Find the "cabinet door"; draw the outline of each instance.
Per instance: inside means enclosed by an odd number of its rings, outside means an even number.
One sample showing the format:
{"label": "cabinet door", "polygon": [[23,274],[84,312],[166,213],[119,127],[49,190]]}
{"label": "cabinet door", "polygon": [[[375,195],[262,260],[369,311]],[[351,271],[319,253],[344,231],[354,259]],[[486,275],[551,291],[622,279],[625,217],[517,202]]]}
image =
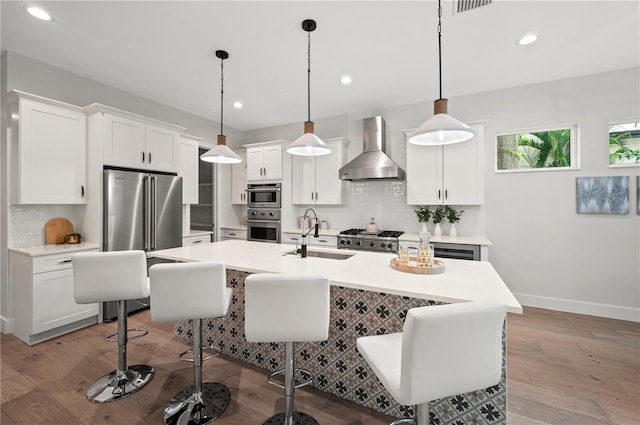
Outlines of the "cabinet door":
{"label": "cabinet door", "polygon": [[315,157],[315,184],[316,190],[315,203],[326,205],[339,205],[345,202],[344,196],[346,182],[338,178],[338,171],[344,164],[343,158],[345,157],[344,150],[342,143],[328,143],[332,150],[331,154]]}
{"label": "cabinet door", "polygon": [[262,147],[258,147],[254,148],[247,148],[247,180],[249,181],[262,180],[264,172],[263,173],[264,165],[264,151]]}
{"label": "cabinet door", "polygon": [[33,275],[33,311],[32,334],[43,332],[87,318],[98,314],[98,304],[76,304],[73,295],[73,269],[64,270],[42,273]]}
{"label": "cabinet door", "polygon": [[247,201],[246,195],[247,183],[247,156],[245,152],[235,152],[242,158],[242,162],[238,164],[233,164],[231,167],[231,204],[246,205]]}
{"label": "cabinet door", "polygon": [[86,116],[78,112],[26,100],[21,100],[19,114],[20,118],[19,147],[19,164],[10,164],[19,167],[19,178],[15,202],[23,204],[86,204],[84,193],[86,174]]}
{"label": "cabinet door", "polygon": [[180,142],[180,165],[178,175],[183,178],[183,204],[198,204],[198,156],[199,150],[198,143],[195,141],[182,138]]}
{"label": "cabinet door", "polygon": [[134,168],[146,168],[145,131],[145,124],[129,119],[108,114],[105,114],[104,118],[105,126],[104,155],[104,164],[118,166]]}
{"label": "cabinet door", "polygon": [[316,162],[317,158],[301,156],[292,156],[292,204],[298,204],[307,205],[315,203],[316,185]]}
{"label": "cabinet door", "polygon": [[146,169],[173,172],[177,171],[178,167],[179,147],[178,149],[179,135],[177,132],[150,125],[146,125]]}
{"label": "cabinet door", "polygon": [[273,146],[268,146],[264,147],[264,179],[282,179],[282,145],[275,145]]}
{"label": "cabinet door", "polygon": [[443,177],[444,203],[450,205],[471,205],[483,203],[483,171],[481,154],[483,151],[483,127],[478,128],[474,127],[477,136],[468,141],[444,146],[444,162]]}
{"label": "cabinet door", "polygon": [[436,205],[443,203],[442,182],[442,147],[437,147],[421,146],[407,143],[407,203],[410,205]]}

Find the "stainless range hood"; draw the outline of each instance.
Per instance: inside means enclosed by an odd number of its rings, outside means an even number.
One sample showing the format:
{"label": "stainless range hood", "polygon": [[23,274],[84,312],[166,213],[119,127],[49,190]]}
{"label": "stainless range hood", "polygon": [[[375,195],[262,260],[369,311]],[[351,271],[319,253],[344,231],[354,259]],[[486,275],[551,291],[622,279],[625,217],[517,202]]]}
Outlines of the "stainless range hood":
{"label": "stainless range hood", "polygon": [[363,119],[363,152],[339,170],[339,178],[343,180],[361,180],[384,179],[404,180],[405,173],[384,151],[386,147],[386,141],[385,120],[380,116],[374,117]]}

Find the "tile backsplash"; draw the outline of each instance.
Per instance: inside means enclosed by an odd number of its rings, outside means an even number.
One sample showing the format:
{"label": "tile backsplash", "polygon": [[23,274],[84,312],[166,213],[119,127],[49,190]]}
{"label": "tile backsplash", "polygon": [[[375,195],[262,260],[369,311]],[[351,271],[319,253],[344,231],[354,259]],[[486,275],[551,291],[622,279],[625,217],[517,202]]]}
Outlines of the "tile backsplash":
{"label": "tile backsplash", "polygon": [[45,244],[45,226],[48,221],[56,217],[65,218],[71,222],[75,232],[82,233],[79,227],[85,207],[78,205],[10,205],[8,229],[8,247],[21,247]]}

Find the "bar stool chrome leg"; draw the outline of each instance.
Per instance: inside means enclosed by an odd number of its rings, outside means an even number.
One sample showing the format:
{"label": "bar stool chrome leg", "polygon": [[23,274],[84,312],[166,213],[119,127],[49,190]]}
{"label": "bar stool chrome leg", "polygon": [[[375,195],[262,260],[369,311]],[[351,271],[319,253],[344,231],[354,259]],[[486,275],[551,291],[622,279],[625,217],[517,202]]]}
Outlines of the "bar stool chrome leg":
{"label": "bar stool chrome leg", "polygon": [[169,425],[201,425],[206,424],[218,418],[229,405],[231,397],[229,389],[221,383],[210,382],[202,383],[202,326],[201,319],[193,319],[193,357],[194,385],[183,390],[175,396],[164,409],[164,422]]}
{"label": "bar stool chrome leg", "polygon": [[318,422],[311,416],[305,413],[294,411],[294,394],[295,390],[294,373],[294,342],[285,342],[285,387],[284,391],[285,395],[285,411],[277,414],[266,420],[263,425],[318,425]]}
{"label": "bar stool chrome leg", "polygon": [[87,392],[87,399],[92,402],[99,403],[103,403],[115,401],[130,396],[148,384],[154,378],[154,369],[147,365],[135,365],[127,367],[126,355],[127,337],[127,325],[126,300],[120,300],[118,303],[118,368],[100,378],[90,386]]}

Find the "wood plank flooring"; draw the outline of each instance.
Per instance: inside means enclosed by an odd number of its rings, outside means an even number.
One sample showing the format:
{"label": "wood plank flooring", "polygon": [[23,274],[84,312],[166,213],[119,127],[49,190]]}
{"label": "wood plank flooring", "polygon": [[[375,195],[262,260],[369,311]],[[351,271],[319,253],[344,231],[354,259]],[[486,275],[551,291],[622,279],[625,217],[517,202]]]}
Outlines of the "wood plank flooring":
{"label": "wood plank flooring", "polygon": [[[530,308],[525,308],[524,315],[508,315],[508,423],[520,425],[561,424],[607,424],[640,425],[640,324],[636,323]],[[173,323],[151,323],[149,310],[130,315],[129,327],[147,327],[150,331],[149,336],[130,342],[128,350],[129,364],[145,363],[155,366],[156,376],[146,389],[117,403],[93,404],[85,399],[86,387],[100,376],[114,368],[117,361],[116,345],[103,341],[103,336],[115,332],[116,323],[97,325],[30,347],[11,335],[1,335],[0,424],[48,425],[79,424],[162,424],[162,409],[168,400],[184,387],[191,385],[193,377],[191,363],[176,361],[177,354],[189,347],[175,336]],[[226,412],[214,423],[222,425],[260,424],[274,413],[283,410],[282,390],[266,383],[265,371],[228,358],[217,358],[204,363],[203,379],[222,382],[231,389],[232,401]],[[313,416],[323,425],[379,425],[391,423],[392,418],[309,388],[296,390],[296,408]]]}

